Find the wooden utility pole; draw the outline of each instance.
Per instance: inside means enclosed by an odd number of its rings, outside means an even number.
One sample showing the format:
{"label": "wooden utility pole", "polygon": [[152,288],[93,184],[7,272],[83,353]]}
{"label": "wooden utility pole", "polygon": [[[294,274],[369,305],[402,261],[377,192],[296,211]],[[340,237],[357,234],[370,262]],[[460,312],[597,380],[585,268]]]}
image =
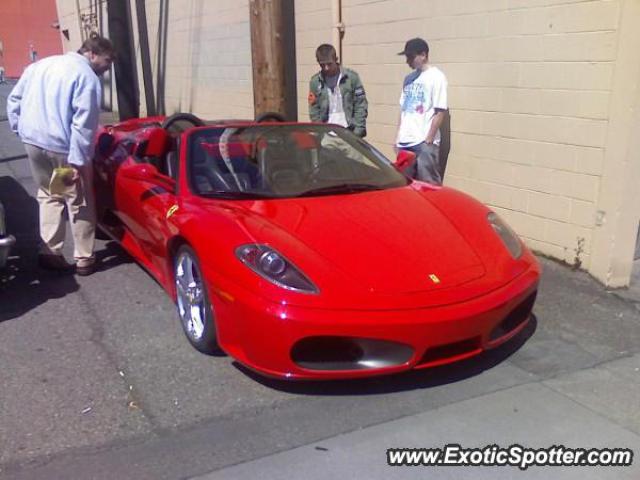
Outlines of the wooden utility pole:
{"label": "wooden utility pole", "polygon": [[289,120],[295,120],[297,116],[295,85],[295,33],[293,29],[293,0],[249,0],[250,14],[251,44],[252,49],[254,106],[256,116],[268,112],[276,112],[282,114]]}

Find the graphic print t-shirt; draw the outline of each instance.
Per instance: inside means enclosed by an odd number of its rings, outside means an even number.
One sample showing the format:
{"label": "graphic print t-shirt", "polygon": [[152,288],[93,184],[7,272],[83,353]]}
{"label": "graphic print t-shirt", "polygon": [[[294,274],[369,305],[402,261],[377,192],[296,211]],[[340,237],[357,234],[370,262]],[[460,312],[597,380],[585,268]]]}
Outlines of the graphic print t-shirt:
{"label": "graphic print t-shirt", "polygon": [[[434,66],[429,66],[426,70],[413,72],[405,78],[403,89],[400,99],[401,113],[400,126],[396,142],[397,146],[411,146],[416,145],[424,141],[431,126],[432,121],[437,109],[447,110],[447,81],[443,72]],[[434,139],[436,145],[440,145],[440,132],[438,131]]]}

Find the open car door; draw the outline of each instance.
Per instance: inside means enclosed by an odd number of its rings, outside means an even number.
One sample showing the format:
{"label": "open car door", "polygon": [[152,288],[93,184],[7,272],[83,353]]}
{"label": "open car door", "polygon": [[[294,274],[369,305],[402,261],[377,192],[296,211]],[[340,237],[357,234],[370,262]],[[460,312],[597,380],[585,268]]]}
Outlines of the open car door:
{"label": "open car door", "polygon": [[139,143],[134,153],[122,163],[115,176],[114,195],[114,211],[125,229],[123,242],[128,242],[132,248],[138,252],[139,258],[147,267],[154,270],[163,268],[166,244],[170,234],[167,220],[177,207],[176,199],[177,157],[174,139],[161,127],[149,129],[148,136]]}

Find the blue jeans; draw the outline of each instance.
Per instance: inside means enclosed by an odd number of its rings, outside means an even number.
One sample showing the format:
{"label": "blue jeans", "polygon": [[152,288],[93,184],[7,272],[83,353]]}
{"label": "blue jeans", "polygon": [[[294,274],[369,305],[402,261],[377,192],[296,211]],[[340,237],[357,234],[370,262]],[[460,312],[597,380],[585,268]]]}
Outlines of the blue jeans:
{"label": "blue jeans", "polygon": [[411,151],[416,154],[416,162],[404,172],[409,176],[418,180],[427,182],[438,185],[442,185],[442,180],[439,168],[439,145],[422,143],[408,147],[399,147],[403,150]]}

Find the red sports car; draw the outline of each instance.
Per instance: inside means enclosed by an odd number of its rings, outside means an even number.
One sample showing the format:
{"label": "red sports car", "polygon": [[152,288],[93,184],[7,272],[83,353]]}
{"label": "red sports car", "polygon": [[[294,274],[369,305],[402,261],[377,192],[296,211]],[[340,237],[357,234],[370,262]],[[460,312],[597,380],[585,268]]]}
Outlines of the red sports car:
{"label": "red sports car", "polygon": [[196,349],[206,353],[226,352],[244,365],[264,375],[292,379],[354,378],[435,366],[464,359],[501,344],[520,332],[530,319],[540,277],[540,265],[510,228],[489,208],[459,191],[411,180],[377,150],[342,127],[324,124],[230,121],[206,124],[188,113],[140,119],[107,126],[99,132],[95,165],[100,229],[119,242],[174,298],[186,336]]}

